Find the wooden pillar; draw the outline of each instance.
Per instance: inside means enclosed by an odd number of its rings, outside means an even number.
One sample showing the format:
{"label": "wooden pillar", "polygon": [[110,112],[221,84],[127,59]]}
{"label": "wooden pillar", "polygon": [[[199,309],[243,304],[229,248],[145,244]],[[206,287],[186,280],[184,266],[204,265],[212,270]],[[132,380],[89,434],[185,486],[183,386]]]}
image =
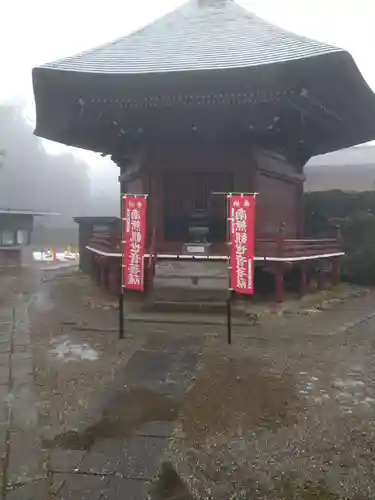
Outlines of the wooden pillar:
{"label": "wooden pillar", "polygon": [[108,274],[107,267],[104,262],[101,263],[100,274],[100,286],[107,290],[108,287]]}
{"label": "wooden pillar", "polygon": [[98,285],[102,284],[101,283],[101,272],[102,266],[101,259],[95,258],[94,264],[95,280]]}
{"label": "wooden pillar", "polygon": [[307,280],[308,282],[307,275],[307,269],[305,265],[302,265],[300,268],[300,295],[303,296],[306,294],[307,288]]}
{"label": "wooden pillar", "polygon": [[312,274],[312,270],[309,265],[308,267],[307,265],[306,272],[306,291],[309,292],[307,291],[311,290]]}
{"label": "wooden pillar", "polygon": [[154,199],[152,205],[154,212],[154,222],[155,240],[156,252],[158,249],[159,245],[164,239],[165,230],[164,229],[164,208],[165,204],[164,191],[164,176],[162,172],[159,176],[154,175],[152,178],[152,183],[153,195]]}
{"label": "wooden pillar", "polygon": [[283,265],[279,265],[276,270],[275,277],[275,299],[277,303],[280,303],[284,301],[285,295],[284,273]]}
{"label": "wooden pillar", "polygon": [[[338,258],[334,258],[332,264],[332,279],[333,285],[337,285],[340,281],[341,270],[340,259]],[[341,229],[340,225],[336,225],[336,237],[338,242],[341,248],[342,240]]]}
{"label": "wooden pillar", "polygon": [[278,245],[278,256],[280,257],[284,257],[285,229],[286,224],[282,221],[279,226]]}
{"label": "wooden pillar", "polygon": [[340,262],[339,258],[334,258],[332,264],[332,281],[333,285],[335,285],[339,284],[340,280],[341,269]]}
{"label": "wooden pillar", "polygon": [[147,293],[151,293],[153,289],[154,279],[154,271],[155,267],[153,259],[149,258],[150,259],[145,259],[144,279],[145,281],[145,292]]}
{"label": "wooden pillar", "polygon": [[298,219],[297,234],[297,238],[303,238],[304,236],[304,212],[303,208],[304,198],[304,189],[303,182],[299,182],[296,187],[297,191],[297,195],[298,213],[297,215]]}
{"label": "wooden pillar", "polygon": [[[284,271],[284,265],[281,263],[276,264],[275,277],[275,299],[278,304],[284,301],[285,294]],[[285,222],[280,222],[278,239],[277,244],[277,251],[278,257],[284,257],[284,246],[285,226]]]}
{"label": "wooden pillar", "polygon": [[108,287],[111,294],[116,295],[120,292],[121,284],[121,264],[119,267],[118,262],[114,261],[112,261],[109,270],[108,283]]}
{"label": "wooden pillar", "polygon": [[79,229],[79,266],[80,270],[86,274],[88,274],[91,272],[92,258],[91,260],[92,253],[86,247],[89,243],[92,233],[93,225],[82,221],[78,223]]}
{"label": "wooden pillar", "polygon": [[336,234],[336,238],[339,245],[341,246],[342,242],[342,239],[341,228],[339,224],[338,223],[335,227]]}
{"label": "wooden pillar", "polygon": [[89,268],[89,274],[91,278],[91,279],[96,280],[96,275],[97,267],[96,259],[94,253],[90,251],[89,254],[89,260],[90,265]]}
{"label": "wooden pillar", "polygon": [[317,286],[318,290],[324,290],[325,284],[325,278],[324,267],[321,265],[319,265],[317,269]]}

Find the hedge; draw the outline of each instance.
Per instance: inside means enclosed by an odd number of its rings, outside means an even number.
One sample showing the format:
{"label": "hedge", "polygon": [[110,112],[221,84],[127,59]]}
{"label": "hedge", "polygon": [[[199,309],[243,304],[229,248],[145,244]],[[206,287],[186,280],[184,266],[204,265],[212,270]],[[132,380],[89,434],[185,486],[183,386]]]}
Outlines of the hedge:
{"label": "hedge", "polygon": [[305,235],[311,237],[331,237],[335,230],[335,226],[339,223],[341,229],[342,243],[346,255],[343,263],[342,278],[350,282],[365,285],[375,285],[375,192],[353,192],[347,193],[337,190],[333,191],[305,193]]}

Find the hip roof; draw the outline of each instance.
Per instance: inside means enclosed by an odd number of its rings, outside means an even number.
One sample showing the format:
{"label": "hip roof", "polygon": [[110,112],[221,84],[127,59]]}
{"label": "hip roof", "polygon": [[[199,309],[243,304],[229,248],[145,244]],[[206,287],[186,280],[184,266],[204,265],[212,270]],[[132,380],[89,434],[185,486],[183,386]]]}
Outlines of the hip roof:
{"label": "hip roof", "polygon": [[336,47],[300,36],[286,31],[248,11],[232,1],[206,2],[204,6],[198,0],[192,0],[181,7],[130,35],[119,38],[111,42],[79,54],[46,64],[42,67],[62,70],[99,73],[135,74],[143,73],[202,70],[248,67],[278,63],[312,57],[343,50]]}

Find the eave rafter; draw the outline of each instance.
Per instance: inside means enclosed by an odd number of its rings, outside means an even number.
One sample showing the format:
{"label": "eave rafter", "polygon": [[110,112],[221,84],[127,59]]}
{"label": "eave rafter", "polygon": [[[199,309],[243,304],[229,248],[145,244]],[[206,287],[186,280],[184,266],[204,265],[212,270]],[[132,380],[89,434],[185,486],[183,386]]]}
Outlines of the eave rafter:
{"label": "eave rafter", "polygon": [[79,97],[73,106],[70,126],[75,133],[96,144],[100,151],[120,157],[140,139],[163,133],[176,132],[176,123],[181,133],[209,133],[209,127],[233,130],[241,129],[241,134],[259,141],[264,140],[268,143],[274,142],[280,148],[299,158],[308,158],[316,142],[338,134],[344,127],[343,119],[323,104],[306,89],[298,90],[293,89],[275,90],[270,89],[245,93],[227,93],[167,94],[155,96],[140,96],[127,99],[89,98]]}
{"label": "eave rafter", "polygon": [[294,93],[293,98],[288,99],[288,102],[291,108],[293,108],[300,113],[300,116],[314,124],[315,128],[318,132],[319,130],[324,134],[328,134],[332,136],[339,135],[345,131],[347,124],[343,117],[339,115],[329,108],[316,98],[306,89],[303,89],[299,92]]}
{"label": "eave rafter", "polygon": [[[165,118],[170,118],[174,130],[173,120],[177,118],[182,128],[186,126],[195,129],[195,120],[205,124],[207,117],[207,111],[210,110],[213,116],[222,114],[223,123],[228,115],[233,121],[233,113],[251,130],[255,116],[261,121],[256,108],[260,105],[272,106],[276,107],[290,94],[290,90],[278,91],[265,90],[251,93],[221,93],[205,95],[169,95],[122,100],[118,99],[91,99],[85,100],[80,97],[76,101],[72,115],[72,127],[93,135],[98,139],[102,138],[103,130],[113,129],[118,137],[122,139],[132,131],[141,132],[146,128],[160,130],[160,123],[166,124]],[[265,127],[272,125],[272,116],[270,121]],[[164,114],[169,112],[169,116]]]}
{"label": "eave rafter", "polygon": [[89,105],[102,105],[125,110],[145,110],[174,108],[175,109],[196,107],[241,106],[252,105],[263,102],[271,102],[279,100],[288,96],[293,91],[287,90],[280,91],[268,89],[251,92],[215,92],[205,93],[201,92],[191,93],[170,93],[155,95],[140,96],[124,99],[111,99],[107,98],[99,99],[90,99],[84,104]]}
{"label": "eave rafter", "polygon": [[328,116],[337,123],[341,123],[344,121],[342,116],[341,116],[328,107],[315,96],[307,89],[303,88],[299,94],[300,99],[304,101],[309,103],[312,107]]}

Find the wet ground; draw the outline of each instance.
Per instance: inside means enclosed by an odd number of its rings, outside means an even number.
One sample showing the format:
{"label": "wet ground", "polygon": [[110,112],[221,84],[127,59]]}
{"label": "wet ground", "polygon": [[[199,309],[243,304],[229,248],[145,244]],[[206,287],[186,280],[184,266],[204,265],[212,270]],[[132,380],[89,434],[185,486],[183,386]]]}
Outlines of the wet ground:
{"label": "wet ground", "polygon": [[204,326],[163,316],[156,320],[126,322],[126,338],[122,342],[117,339],[117,311],[85,278],[68,269],[45,271],[39,269],[14,277],[0,277],[0,430],[2,462],[1,499],[84,499],[219,500],[240,499],[364,500],[375,498],[374,450],[375,422],[375,292],[334,305],[331,310],[313,311],[310,315],[265,318],[257,325],[237,324],[234,328],[232,346],[226,345],[224,324],[206,317]]}

